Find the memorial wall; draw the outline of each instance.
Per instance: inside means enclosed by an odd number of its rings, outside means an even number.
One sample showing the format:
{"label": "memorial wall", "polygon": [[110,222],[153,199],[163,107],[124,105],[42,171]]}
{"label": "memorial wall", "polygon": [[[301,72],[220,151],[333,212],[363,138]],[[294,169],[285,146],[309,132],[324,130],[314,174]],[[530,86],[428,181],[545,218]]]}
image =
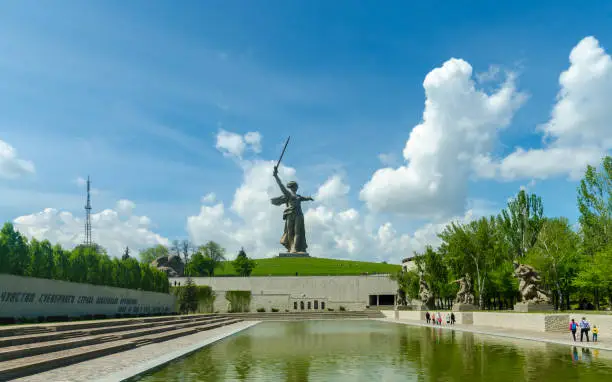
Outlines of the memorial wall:
{"label": "memorial wall", "polygon": [[168,314],[175,312],[175,295],[161,293],[76,283],[54,280],[0,274],[0,318],[25,318],[45,316],[69,316],[74,317],[92,315],[100,315],[113,316],[119,314],[135,315]]}

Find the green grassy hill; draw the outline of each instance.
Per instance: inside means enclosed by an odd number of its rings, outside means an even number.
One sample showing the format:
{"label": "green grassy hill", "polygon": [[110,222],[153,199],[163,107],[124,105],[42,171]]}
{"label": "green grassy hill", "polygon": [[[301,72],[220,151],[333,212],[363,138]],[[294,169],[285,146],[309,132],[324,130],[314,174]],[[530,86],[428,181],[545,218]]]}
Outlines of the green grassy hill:
{"label": "green grassy hill", "polygon": [[[299,276],[332,275],[360,275],[366,273],[372,274],[391,273],[396,273],[401,270],[401,266],[397,265],[380,263],[316,258],[277,258],[255,259],[257,265],[253,271],[252,276],[294,276],[297,271]],[[215,276],[235,276],[236,273],[230,261],[225,261],[215,272]]]}

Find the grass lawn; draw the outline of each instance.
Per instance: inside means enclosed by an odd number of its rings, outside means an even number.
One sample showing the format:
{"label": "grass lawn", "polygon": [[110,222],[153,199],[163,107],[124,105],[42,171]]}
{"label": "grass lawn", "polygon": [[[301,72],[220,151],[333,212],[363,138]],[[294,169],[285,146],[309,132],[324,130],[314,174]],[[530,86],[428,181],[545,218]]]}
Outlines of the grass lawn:
{"label": "grass lawn", "polygon": [[[377,274],[396,273],[401,270],[401,266],[397,265],[380,263],[316,258],[277,258],[255,259],[257,265],[253,271],[252,276],[295,276],[296,272],[301,276],[311,275],[312,276],[319,275],[323,276],[332,275],[359,275],[367,273],[372,274]],[[230,261],[225,261],[220,267],[215,270],[215,276],[233,276],[237,275]]]}

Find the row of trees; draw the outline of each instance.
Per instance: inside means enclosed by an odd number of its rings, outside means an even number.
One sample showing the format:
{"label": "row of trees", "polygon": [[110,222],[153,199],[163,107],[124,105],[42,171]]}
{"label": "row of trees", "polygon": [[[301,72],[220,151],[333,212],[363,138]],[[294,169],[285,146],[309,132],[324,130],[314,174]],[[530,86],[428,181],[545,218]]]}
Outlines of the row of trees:
{"label": "row of trees", "polygon": [[[226,260],[226,250],[214,241],[210,241],[204,245],[199,246],[195,246],[187,240],[179,241],[175,240],[170,248],[160,245],[146,249],[140,252],[139,256],[142,262],[148,264],[160,257],[175,255],[183,258],[185,265],[185,275],[194,277],[214,276],[217,269],[221,268]],[[241,249],[232,265],[237,274],[241,276],[250,276],[256,264],[254,260],[248,258],[244,250],[245,249]]]}
{"label": "row of trees", "polygon": [[60,245],[52,245],[48,240],[40,241],[33,239],[29,240],[16,230],[11,223],[5,223],[0,233],[0,273],[85,283],[168,293],[169,289],[169,283],[166,274],[147,264],[140,263],[135,259],[130,257],[128,248],[121,259],[110,257],[103,248],[97,245],[89,246],[80,245],[72,250],[63,249]]}
{"label": "row of trees", "polygon": [[419,281],[421,275],[428,284],[439,306],[450,306],[458,287],[451,281],[470,274],[480,309],[503,309],[512,307],[518,296],[518,283],[513,274],[513,263],[529,264],[540,272],[544,288],[551,291],[554,304],[559,309],[569,309],[573,307],[600,309],[604,304],[612,308],[612,157],[605,157],[600,167],[588,166],[578,188],[577,204],[580,215],[576,230],[565,217],[545,217],[541,198],[522,189],[497,216],[485,217],[468,223],[452,222],[438,235],[442,242],[437,248],[429,247],[422,253],[415,254],[416,270],[402,273],[397,276],[401,292],[409,299],[418,299]]}

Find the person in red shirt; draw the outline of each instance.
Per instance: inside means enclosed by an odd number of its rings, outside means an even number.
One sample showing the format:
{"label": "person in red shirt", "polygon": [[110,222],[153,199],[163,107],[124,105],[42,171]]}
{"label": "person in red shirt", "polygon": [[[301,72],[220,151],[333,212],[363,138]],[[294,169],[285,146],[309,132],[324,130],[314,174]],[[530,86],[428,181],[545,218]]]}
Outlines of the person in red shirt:
{"label": "person in red shirt", "polygon": [[577,324],[574,319],[572,319],[569,325],[569,330],[571,331],[574,343],[576,340],[576,333],[578,325]]}

